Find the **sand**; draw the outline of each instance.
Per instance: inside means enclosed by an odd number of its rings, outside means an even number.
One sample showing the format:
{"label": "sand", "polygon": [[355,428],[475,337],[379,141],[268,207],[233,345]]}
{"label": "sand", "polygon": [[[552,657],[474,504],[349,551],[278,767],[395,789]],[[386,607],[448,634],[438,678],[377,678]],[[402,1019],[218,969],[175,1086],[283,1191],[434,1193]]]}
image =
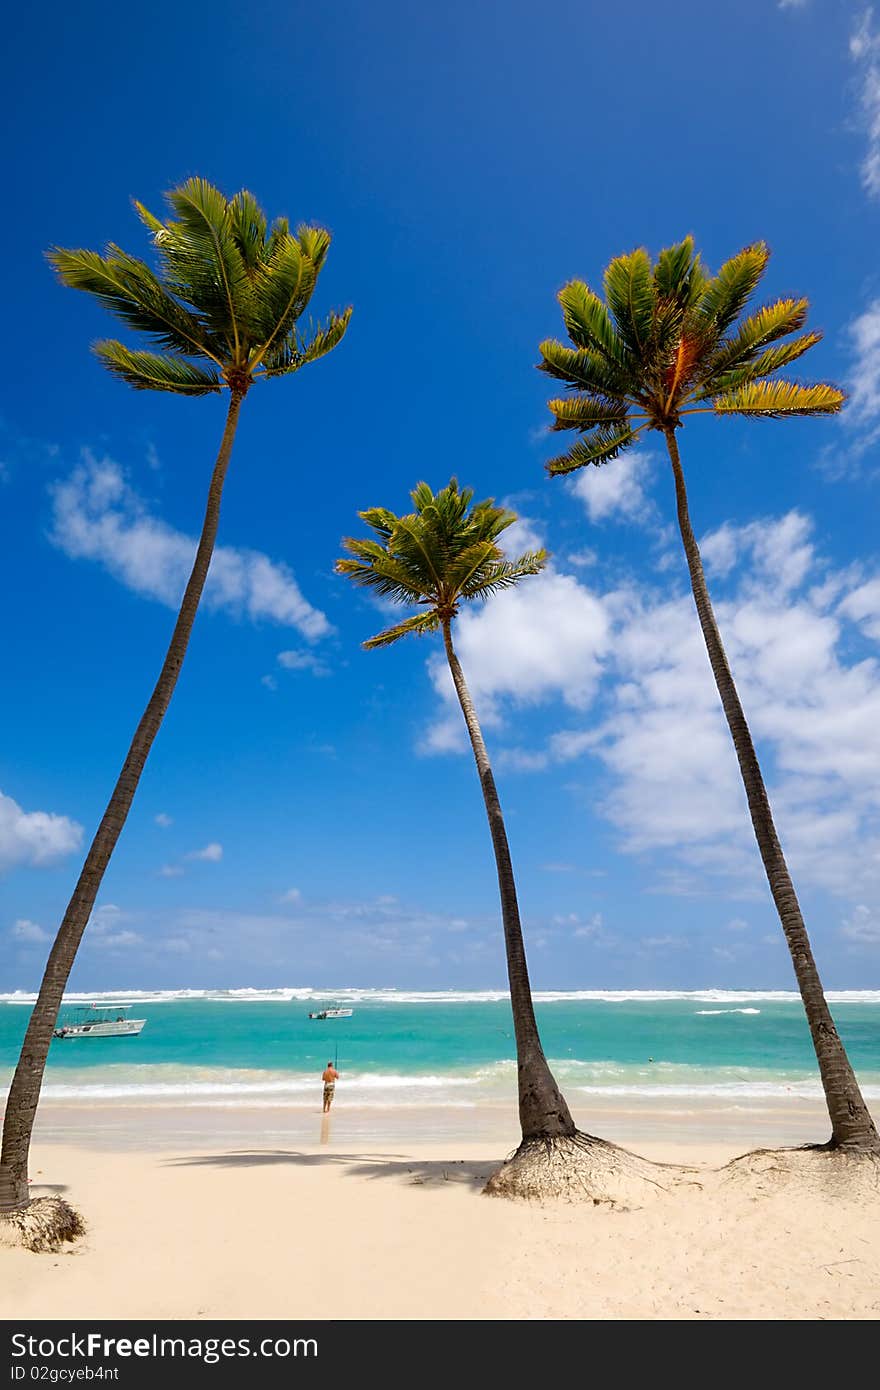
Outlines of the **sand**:
{"label": "sand", "polygon": [[88,1142],[58,1143],[44,1137],[66,1129],[49,1115],[31,1167],[35,1193],[61,1192],[83,1212],[87,1235],[62,1255],[38,1255],[0,1247],[0,1317],[102,1318],[630,1319],[872,1319],[880,1313],[880,1202],[808,1197],[794,1189],[758,1196],[753,1188],[719,1181],[713,1172],[746,1145],[682,1140],[680,1122],[669,1120],[676,1139],[630,1137],[639,1151],[654,1159],[692,1164],[700,1169],[694,1186],[633,1211],[513,1204],[479,1195],[483,1181],[516,1137],[466,1138],[467,1119],[445,1116],[458,1135],[412,1142],[361,1142],[353,1115],[334,1114],[324,1143],[316,1142],[320,1117],[309,1116],[312,1143],[296,1142],[276,1115],[272,1140],[267,1142],[265,1114],[237,1112],[234,1136],[202,1116],[199,1123],[141,1113],[124,1127],[129,1147],[119,1147],[121,1130],[92,1116],[73,1130]]}

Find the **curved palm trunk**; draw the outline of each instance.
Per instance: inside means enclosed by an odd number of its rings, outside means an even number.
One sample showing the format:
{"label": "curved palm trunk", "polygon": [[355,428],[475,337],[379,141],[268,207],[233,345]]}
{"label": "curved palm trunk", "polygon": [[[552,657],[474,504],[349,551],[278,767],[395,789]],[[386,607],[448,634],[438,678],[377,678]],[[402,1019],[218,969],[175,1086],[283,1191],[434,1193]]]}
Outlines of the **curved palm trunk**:
{"label": "curved palm trunk", "polygon": [[51,949],[38,997],[30,1018],[6,1104],[0,1164],[0,1212],[11,1212],[28,1204],[28,1154],[44,1071],[63,993],[106,870],[132,804],[141,774],[177,683],[210,564],[218,528],[222,491],[233,445],[243,394],[233,391],[221,443],[211,479],[204,522],[194,563],[159,678],[136,730],[114,790],[91,845],[75,889]]}
{"label": "curved palm trunk", "polygon": [[674,429],[664,432],[674,475],[679,526],[689,568],[694,599],[716,684],[738,759],[754,831],[771,892],[787,942],[810,1029],[832,1126],[832,1146],[853,1151],[880,1152],[880,1141],[828,1007],[798,901],[778,837],[755,749],[719,632],[704,575],[699,549],[690,522],[685,483]]}
{"label": "curved palm trunk", "polygon": [[513,870],[500,801],[478,719],[452,640],[451,624],[448,619],[442,623],[447,658],[470,738],[480,780],[496,860],[517,1053],[520,1122],[524,1139],[570,1137],[576,1134],[574,1122],[545,1058],[534,1014]]}

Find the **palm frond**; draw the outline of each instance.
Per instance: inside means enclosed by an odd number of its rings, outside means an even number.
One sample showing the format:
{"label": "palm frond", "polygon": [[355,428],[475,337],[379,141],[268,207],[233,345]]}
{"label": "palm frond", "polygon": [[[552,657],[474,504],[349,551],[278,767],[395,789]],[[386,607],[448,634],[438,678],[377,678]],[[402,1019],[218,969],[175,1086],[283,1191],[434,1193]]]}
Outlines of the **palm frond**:
{"label": "palm frond", "polygon": [[157,345],[184,354],[203,354],[218,360],[208,335],[198,317],[173,298],[145,263],[111,245],[106,255],[83,249],[53,248],[47,255],[62,284],[88,292],[116,317],[131,327],[147,334]]}
{"label": "palm frond", "polygon": [[221,191],[204,179],[196,177],[169,191],[166,198],[179,220],[166,225],[166,236],[157,243],[171,274],[176,292],[188,303],[197,305],[213,330],[227,339],[236,357],[240,355],[241,343],[249,328],[254,307],[252,288],[245,259],[236,237],[232,207]]}
{"label": "palm frond", "polygon": [[265,213],[251,193],[246,190],[242,190],[229,201],[229,212],[234,236],[247,271],[253,273],[262,265],[267,231],[267,221]]}
{"label": "palm frond", "polygon": [[610,402],[592,395],[583,394],[573,397],[552,399],[548,403],[548,407],[554,416],[554,423],[551,427],[555,432],[574,428],[583,431],[602,425],[621,425],[626,418],[627,406],[625,402]]}
{"label": "palm frond", "polygon": [[715,376],[754,359],[760,351],[780,339],[800,330],[805,323],[809,306],[806,298],[797,299],[786,298],[764,306],[741,322],[735,335],[719,345],[718,349],[706,360],[703,376],[708,382]]}
{"label": "palm frond", "polygon": [[414,579],[409,570],[375,542],[359,541],[355,538],[344,538],[343,545],[353,558],[341,557],[336,564],[336,572],[347,576],[360,586],[374,590],[381,596],[403,603],[421,602],[432,595]]}
{"label": "palm frond", "polygon": [[723,264],[718,272],[708,283],[699,305],[699,313],[704,322],[711,325],[717,338],[721,338],[739,315],[760,281],[766,269],[770,253],[766,243],[759,242],[746,247]]}
{"label": "palm frond", "polygon": [[416,614],[374,636],[363,643],[364,649],[370,650],[388,646],[408,635],[424,635],[437,631],[441,624],[441,619],[436,610],[432,610],[422,613]]}
{"label": "palm frond", "polygon": [[605,296],[619,337],[628,352],[641,363],[652,339],[656,298],[651,263],[646,251],[638,249],[631,253],[615,258],[606,269],[604,279]]}
{"label": "palm frond", "polygon": [[267,352],[264,360],[266,377],[274,377],[290,373],[326,355],[336,347],[345,334],[353,310],[349,307],[340,314],[331,313],[325,325],[309,325],[307,336],[302,338],[296,328],[282,344],[276,345]]}
{"label": "palm frond", "polygon": [[707,281],[700,257],[695,252],[694,238],[688,235],[684,240],[660,251],[653,273],[657,299],[674,301],[684,308],[690,307],[704,291]]}
{"label": "palm frond", "polygon": [[752,359],[726,372],[715,375],[696,393],[694,399],[703,400],[755,380],[766,377],[799,358],[822,339],[821,332],[811,332],[789,342],[769,347]]}
{"label": "palm frond", "polygon": [[267,359],[272,352],[280,349],[308,304],[316,284],[317,272],[295,237],[289,235],[278,244],[271,258],[264,266],[260,289],[257,329],[258,336],[262,341],[254,360],[258,362]]}
{"label": "palm frond", "polygon": [[789,416],[836,414],[845,402],[845,394],[837,388],[827,384],[805,386],[778,380],[765,380],[750,383],[719,395],[712,400],[712,409],[718,414],[732,414],[770,418],[785,418]]}
{"label": "palm frond", "polygon": [[158,354],[141,350],[132,351],[116,340],[103,340],[94,345],[94,352],[109,371],[137,389],[152,389],[187,395],[202,395],[220,391],[223,385],[216,372],[196,365],[183,358],[169,354]]}
{"label": "palm frond", "polygon": [[541,361],[538,365],[541,371],[557,380],[563,381],[573,389],[602,396],[606,398],[624,400],[633,388],[632,374],[625,368],[615,365],[595,350],[571,348],[555,340],[548,339],[540,344]]}
{"label": "palm frond", "polygon": [[397,515],[388,509],[379,507],[373,507],[360,512],[359,516],[381,537],[384,544],[393,532],[398,520]]}
{"label": "palm frond", "polygon": [[584,435],[575,442],[567,453],[552,459],[545,465],[549,474],[553,476],[570,473],[588,464],[598,465],[610,462],[633,443],[640,431],[631,429],[627,423],[621,426],[602,426]]}
{"label": "palm frond", "polygon": [[467,583],[462,589],[462,596],[469,599],[478,597],[486,598],[493,594],[515,586],[522,578],[540,573],[547,563],[548,555],[546,550],[542,549],[537,551],[529,552],[512,561],[501,561],[487,568],[485,572]]}
{"label": "palm frond", "polygon": [[297,239],[303,253],[311,263],[317,273],[322,268],[331,243],[331,234],[324,228],[318,226],[302,224],[297,229]]}
{"label": "palm frond", "polygon": [[564,322],[572,342],[579,348],[598,352],[611,363],[621,365],[625,357],[624,348],[605,306],[599,298],[582,280],[572,280],[560,290],[557,297],[562,309]]}

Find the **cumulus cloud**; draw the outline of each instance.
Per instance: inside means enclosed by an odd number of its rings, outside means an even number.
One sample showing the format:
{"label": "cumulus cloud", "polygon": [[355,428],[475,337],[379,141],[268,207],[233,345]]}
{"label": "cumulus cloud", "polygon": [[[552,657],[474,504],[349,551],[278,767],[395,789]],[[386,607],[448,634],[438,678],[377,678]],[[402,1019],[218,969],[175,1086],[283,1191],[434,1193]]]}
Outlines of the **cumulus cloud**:
{"label": "cumulus cloud", "polygon": [[144,945],[144,939],[139,933],[124,925],[130,915],[115,904],[109,903],[98,906],[92,913],[84,939],[84,944],[96,950],[114,952],[118,950],[127,950]]}
{"label": "cumulus cloud", "polygon": [[867,8],[860,17],[849,43],[850,55],[857,69],[861,117],[867,140],[867,147],[860,169],[862,185],[870,197],[880,197],[880,34],[875,30],[873,8]]}
{"label": "cumulus cloud", "polygon": [[279,652],[277,658],[279,665],[286,670],[303,671],[310,671],[314,676],[323,677],[330,674],[330,667],[311,651],[291,649]]}
{"label": "cumulus cloud", "polygon": [[579,470],[568,484],[571,492],[585,505],[590,521],[595,523],[613,519],[643,524],[655,517],[655,508],[646,491],[646,482],[655,457],[649,452],[636,450],[624,454],[608,466],[590,466]]}
{"label": "cumulus cloud", "polygon": [[17,919],[10,930],[11,937],[18,942],[25,945],[38,945],[47,943],[52,940],[50,933],[45,930],[37,923],[28,919]]}
{"label": "cumulus cloud", "polygon": [[880,299],[875,299],[851,323],[848,330],[852,349],[852,363],[849,374],[850,402],[843,420],[860,433],[854,446],[858,455],[874,442],[880,429],[880,329]]}
{"label": "cumulus cloud", "polygon": [[[52,523],[49,540],[70,557],[96,561],[129,589],[177,609],[193,561],[197,541],[150,514],[145,503],[126,481],[119,464],[84,451],[82,462],[69,477],[52,484]],[[297,629],[308,641],[315,641],[331,631],[326,616],[305,599],[290,568],[257,551],[220,545],[215,551],[205,590],[205,605],[253,621],[266,620]]]}
{"label": "cumulus cloud", "polygon": [[880,946],[880,914],[863,904],[859,904],[854,908],[849,919],[845,920],[841,930],[842,936],[860,946]]}
{"label": "cumulus cloud", "polygon": [[162,828],[169,828],[173,823],[173,818],[166,813],[160,811],[154,818],[155,824]]}
{"label": "cumulus cloud", "polygon": [[[610,623],[604,604],[571,576],[549,570],[515,589],[502,592],[481,608],[463,612],[457,623],[456,647],[482,718],[488,726],[499,721],[499,702],[505,700],[518,704],[534,704],[554,697],[573,709],[587,706],[601,674],[601,657],[607,645]],[[464,746],[463,722],[445,658],[437,653],[428,660],[431,677],[449,712],[431,727],[422,747],[427,752],[452,751]]]}
{"label": "cumulus cloud", "polygon": [[545,545],[544,535],[537,523],[525,516],[519,515],[517,520],[501,536],[499,542],[501,548],[508,557],[516,558],[525,553],[543,549]]}
{"label": "cumulus cloud", "polygon": [[[853,616],[851,595],[830,612],[822,611],[807,583],[817,562],[805,518],[795,512],[777,522],[754,523],[726,536],[743,567],[733,593],[720,596],[715,608],[752,730],[768,768],[779,825],[794,867],[802,877],[843,894],[857,881],[878,880],[880,751],[873,733],[880,720],[880,670],[875,659],[847,660],[844,618]],[[592,751],[613,775],[605,807],[632,850],[671,848],[697,866],[741,875],[758,870],[737,766],[689,597],[661,599],[640,593],[613,638],[617,684],[613,712],[597,726],[556,740],[555,751],[562,758]]]}
{"label": "cumulus cloud", "polygon": [[223,848],[221,844],[216,842],[211,842],[202,848],[188,853],[185,858],[189,860],[211,862],[215,863],[220,861],[223,856]]}
{"label": "cumulus cloud", "polygon": [[859,585],[846,595],[840,603],[840,612],[860,625],[867,636],[880,642],[880,578],[875,577]]}
{"label": "cumulus cloud", "polygon": [[[479,612],[461,617],[458,647],[481,713],[492,730],[499,766],[528,772],[582,758],[597,761],[602,773],[591,802],[617,829],[621,848],[658,862],[657,891],[691,895],[705,890],[707,873],[724,875],[731,895],[746,898],[766,895],[739,773],[689,592],[677,585],[644,583],[604,592],[573,576],[551,572],[512,595],[493,599]],[[880,579],[851,565],[834,569],[817,549],[810,518],[794,510],[781,517],[719,528],[703,540],[719,623],[767,777],[783,843],[797,878],[842,896],[880,894],[880,665],[864,644],[880,637]],[[433,657],[429,667],[445,713],[432,732],[432,752],[462,747],[461,720],[443,666]],[[514,706],[545,704],[542,735],[523,743],[523,719],[511,717]],[[518,740],[507,737],[515,723]]]}
{"label": "cumulus cloud", "polygon": [[0,792],[0,872],[21,866],[42,867],[50,864],[79,848],[83,835],[83,826],[65,816],[43,811],[26,812],[14,799]]}

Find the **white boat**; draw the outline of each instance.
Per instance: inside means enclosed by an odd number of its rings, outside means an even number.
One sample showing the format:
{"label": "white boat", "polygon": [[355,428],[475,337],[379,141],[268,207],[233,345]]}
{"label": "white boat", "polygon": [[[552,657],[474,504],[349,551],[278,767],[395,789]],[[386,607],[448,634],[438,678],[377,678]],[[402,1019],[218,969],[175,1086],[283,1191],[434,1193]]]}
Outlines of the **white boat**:
{"label": "white boat", "polygon": [[347,1018],[353,1016],[353,1009],[335,1006],[308,1013],[309,1019],[316,1020],[322,1020],[342,1018]]}
{"label": "white boat", "polygon": [[126,1017],[132,1005],[110,1003],[102,1005],[93,1004],[72,1009],[70,1021],[62,1022],[54,1031],[54,1038],[61,1039],[137,1036],[145,1026],[146,1019],[134,1019]]}

